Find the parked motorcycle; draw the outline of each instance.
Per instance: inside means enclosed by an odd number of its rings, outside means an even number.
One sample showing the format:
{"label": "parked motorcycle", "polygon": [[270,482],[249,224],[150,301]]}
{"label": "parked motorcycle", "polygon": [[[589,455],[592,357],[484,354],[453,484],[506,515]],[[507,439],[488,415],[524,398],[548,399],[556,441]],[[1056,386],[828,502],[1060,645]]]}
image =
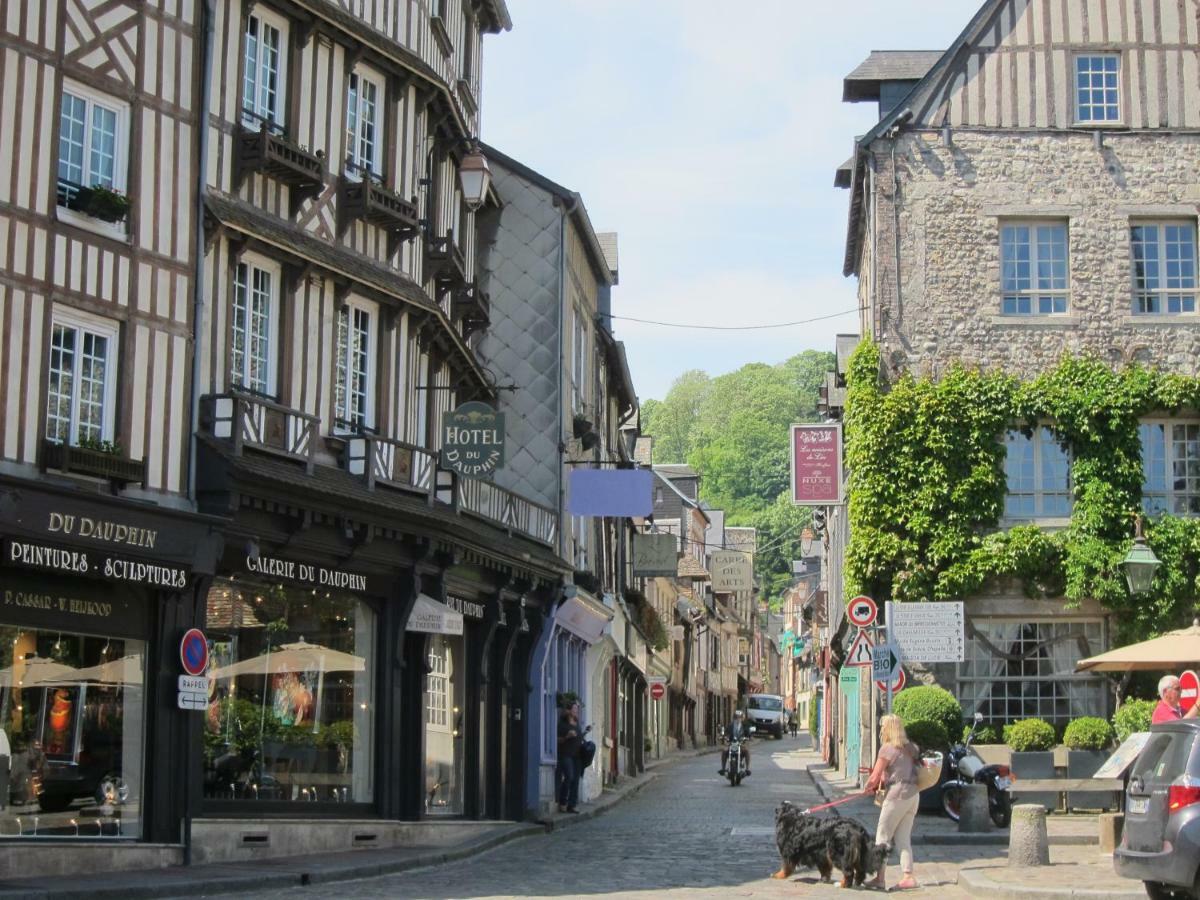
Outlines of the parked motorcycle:
{"label": "parked motorcycle", "polygon": [[947,816],[954,821],[959,821],[963,791],[966,786],[972,784],[985,784],[988,790],[989,814],[995,825],[1002,828],[1008,827],[1011,816],[1011,790],[1013,776],[1010,767],[1002,765],[986,765],[980,757],[970,751],[970,746],[983,717],[978,712],[965,740],[954,744],[949,753],[950,778],[941,785],[941,797],[942,807]]}
{"label": "parked motorcycle", "polygon": [[[726,776],[732,786],[738,786],[748,773],[747,757],[743,750],[743,744],[748,738],[734,739],[729,742],[728,756],[726,764]],[[756,728],[752,725],[749,729],[749,734],[755,734]]]}

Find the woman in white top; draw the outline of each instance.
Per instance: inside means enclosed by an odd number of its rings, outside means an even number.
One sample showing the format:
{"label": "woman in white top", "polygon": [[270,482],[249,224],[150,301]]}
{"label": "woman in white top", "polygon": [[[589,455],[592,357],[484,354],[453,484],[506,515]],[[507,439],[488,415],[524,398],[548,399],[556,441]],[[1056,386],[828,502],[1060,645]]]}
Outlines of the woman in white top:
{"label": "woman in white top", "polygon": [[[907,737],[902,720],[897,715],[886,715],[881,719],[880,750],[876,761],[866,785],[867,791],[873,791],[882,786],[888,790],[880,813],[875,840],[877,844],[889,843],[899,850],[903,876],[896,886],[897,890],[913,889],[919,886],[914,876],[911,843],[911,833],[919,802],[917,775],[920,751]],[[885,889],[885,867],[881,866],[873,886]]]}

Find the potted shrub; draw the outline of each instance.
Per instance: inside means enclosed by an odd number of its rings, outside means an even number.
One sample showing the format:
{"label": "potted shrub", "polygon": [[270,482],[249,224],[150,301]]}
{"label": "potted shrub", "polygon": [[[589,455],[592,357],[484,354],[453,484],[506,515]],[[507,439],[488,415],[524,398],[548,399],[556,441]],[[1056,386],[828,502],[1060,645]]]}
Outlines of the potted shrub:
{"label": "potted shrub", "polygon": [[1014,783],[1014,802],[1043,804],[1050,811],[1058,808],[1059,797],[1057,792],[1021,792],[1020,779],[1046,779],[1055,777],[1054,752],[1056,737],[1054,726],[1043,720],[1034,718],[1015,721],[1005,726],[1003,732],[1004,742],[1013,750],[1011,767],[1017,779]]}
{"label": "potted shrub", "polygon": [[[1070,721],[1065,729],[1063,741],[1068,748],[1067,778],[1090,778],[1107,759],[1112,750],[1116,734],[1112,726],[1105,719],[1094,717],[1084,717]],[[1067,808],[1097,808],[1107,810],[1111,808],[1111,793],[1105,792],[1067,792]]]}
{"label": "potted shrub", "polygon": [[119,191],[98,184],[88,188],[81,188],[76,201],[78,208],[88,215],[106,222],[115,223],[126,218],[131,205],[127,196]]}
{"label": "potted shrub", "polygon": [[939,722],[947,736],[960,734],[963,726],[962,708],[957,699],[948,690],[935,686],[918,686],[905,689],[896,694],[893,703],[893,712],[900,717],[907,727],[910,723],[920,720]]}
{"label": "potted shrub", "polygon": [[1115,731],[1117,742],[1123,742],[1132,734],[1149,730],[1153,712],[1157,702],[1152,700],[1140,699],[1127,699],[1114,714],[1112,721]]}

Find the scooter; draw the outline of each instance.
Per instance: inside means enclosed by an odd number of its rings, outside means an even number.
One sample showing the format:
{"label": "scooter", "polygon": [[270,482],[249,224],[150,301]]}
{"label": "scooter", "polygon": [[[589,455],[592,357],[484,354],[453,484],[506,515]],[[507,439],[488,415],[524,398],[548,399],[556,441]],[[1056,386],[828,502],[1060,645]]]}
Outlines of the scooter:
{"label": "scooter", "polygon": [[942,809],[951,820],[958,821],[960,817],[963,791],[966,786],[972,784],[985,784],[988,790],[989,814],[995,825],[1002,828],[1008,827],[1011,817],[1011,798],[1010,793],[1013,777],[1010,767],[1002,765],[986,765],[981,758],[970,752],[970,746],[983,717],[981,713],[976,713],[970,730],[965,740],[954,744],[949,753],[950,778],[941,785]]}

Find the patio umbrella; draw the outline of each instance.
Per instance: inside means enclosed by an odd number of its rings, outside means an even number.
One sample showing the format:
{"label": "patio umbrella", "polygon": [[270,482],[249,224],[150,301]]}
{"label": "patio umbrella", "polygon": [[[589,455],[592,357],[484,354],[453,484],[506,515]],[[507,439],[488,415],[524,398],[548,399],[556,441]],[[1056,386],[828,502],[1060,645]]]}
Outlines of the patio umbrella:
{"label": "patio umbrella", "polygon": [[81,681],[92,681],[106,684],[139,685],[143,684],[142,657],[139,653],[98,664],[94,666],[78,670],[74,677]]}
{"label": "patio umbrella", "polygon": [[1102,654],[1079,661],[1076,665],[1076,671],[1164,671],[1190,668],[1200,662],[1200,620],[1196,620],[1190,627],[1173,631],[1152,639],[1112,650]]}
{"label": "patio umbrella", "polygon": [[39,685],[72,683],[80,680],[77,669],[71,666],[59,663],[51,659],[38,656],[32,656],[25,659],[15,661],[12,666],[0,670],[0,686],[9,687],[30,687]]}

